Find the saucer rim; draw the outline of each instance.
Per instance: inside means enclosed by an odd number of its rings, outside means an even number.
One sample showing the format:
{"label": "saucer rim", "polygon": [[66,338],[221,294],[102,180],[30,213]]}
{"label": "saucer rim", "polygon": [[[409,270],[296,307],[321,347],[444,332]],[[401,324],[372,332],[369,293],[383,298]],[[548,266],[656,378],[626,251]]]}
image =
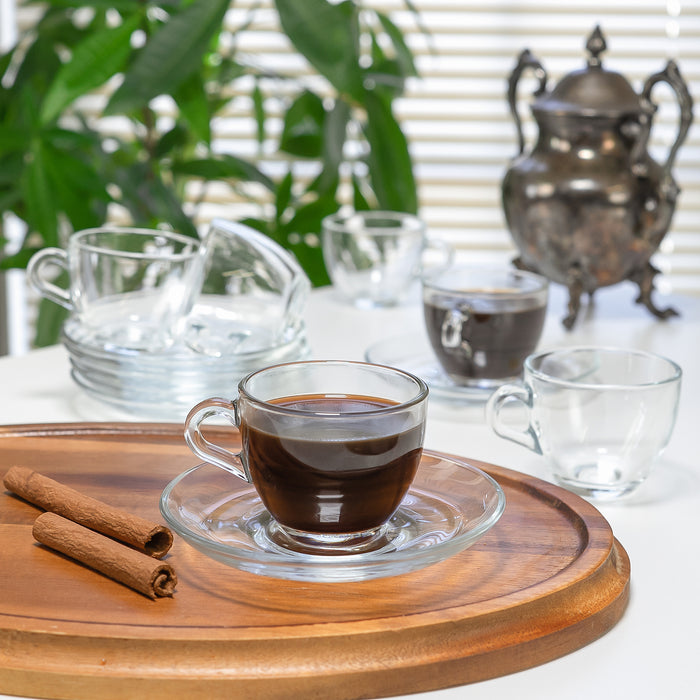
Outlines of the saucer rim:
{"label": "saucer rim", "polygon": [[183,343],[175,343],[165,348],[154,351],[140,349],[113,347],[84,342],[76,338],[72,328],[82,326],[77,318],[68,318],[61,327],[61,342],[70,354],[100,364],[105,362],[107,367],[116,362],[121,366],[132,364],[136,371],[150,371],[154,369],[163,371],[163,362],[169,363],[177,370],[195,371],[203,363],[217,367],[217,371],[225,371],[230,368],[247,363],[258,363],[274,353],[284,353],[299,346],[303,349],[308,343],[306,324],[302,322],[298,325],[294,336],[267,347],[231,354],[229,359],[198,352]]}
{"label": "saucer rim", "polygon": [[[420,550],[402,550],[379,554],[325,556],[294,555],[293,551],[283,556],[261,549],[239,549],[216,541],[190,528],[175,517],[167,504],[171,493],[179,483],[202,468],[220,469],[205,461],[185,470],[168,483],[162,492],[159,504],[161,513],[168,524],[187,542],[201,553],[239,570],[290,580],[356,581],[410,573],[451,557],[471,547],[499,521],[505,510],[506,500],[504,491],[495,478],[466,460],[432,450],[424,449],[422,458],[427,457],[459,467],[484,480],[492,490],[491,495],[495,500],[493,505],[472,521],[468,530],[439,543]],[[414,485],[409,488],[408,494],[424,493],[440,498],[431,491],[430,485]],[[308,576],[309,572],[329,572],[335,575],[325,579]],[[289,567],[296,567],[301,573],[291,576]],[[412,560],[414,565],[403,569],[399,565]],[[455,512],[463,512],[452,504],[446,504]],[[415,551],[419,551],[424,555],[418,558]],[[237,561],[248,565],[238,566]],[[347,576],[357,571],[359,575]],[[254,492],[252,484],[247,485]]]}
{"label": "saucer rim", "polygon": [[[485,403],[498,386],[488,387],[462,386],[452,381],[442,368],[433,353],[426,336],[418,332],[396,334],[388,338],[384,338],[368,346],[364,353],[365,360],[372,363],[396,366],[420,376],[429,386],[431,396],[442,400],[481,404]],[[380,358],[372,357],[381,347],[396,343],[402,347],[415,349],[407,355],[409,362],[418,363],[423,359],[427,360],[423,364],[428,365],[436,371],[443,379],[445,383],[437,384],[429,378],[420,373],[418,369],[401,358],[397,360],[390,357]]]}

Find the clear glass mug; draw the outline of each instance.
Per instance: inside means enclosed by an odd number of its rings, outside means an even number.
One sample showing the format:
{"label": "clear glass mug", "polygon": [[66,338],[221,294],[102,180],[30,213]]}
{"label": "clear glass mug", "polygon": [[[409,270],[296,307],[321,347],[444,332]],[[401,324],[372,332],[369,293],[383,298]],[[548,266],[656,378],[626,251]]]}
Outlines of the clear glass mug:
{"label": "clear glass mug", "polygon": [[[303,361],[277,365],[253,372],[240,382],[236,399],[211,397],[195,405],[185,420],[185,441],[198,457],[252,484],[275,522],[271,536],[282,546],[297,551],[338,554],[368,551],[381,545],[383,531],[409,489],[421,460],[429,387],[419,378],[395,368],[350,361]],[[236,452],[209,440],[203,433],[204,424],[215,418],[223,418],[239,432],[242,448]]]}
{"label": "clear glass mug", "polygon": [[[197,239],[167,231],[121,227],[103,227],[77,232],[70,237],[66,250],[50,247],[37,252],[30,260],[27,269],[29,282],[42,296],[68,309],[80,324],[85,343],[105,348],[154,351],[170,346],[176,339],[191,304],[200,244]],[[56,284],[54,274],[56,267],[68,273],[68,286],[64,289]]]}
{"label": "clear glass mug", "polygon": [[[342,296],[360,308],[391,306],[401,302],[412,284],[427,269],[441,269],[449,265],[453,257],[453,248],[445,242],[426,238],[426,224],[418,217],[407,213],[384,211],[361,211],[347,214],[335,213],[322,221],[322,245],[325,264],[333,285]],[[436,260],[429,262],[430,253]]]}
{"label": "clear glass mug", "polygon": [[[487,402],[486,415],[490,426],[500,436],[522,445],[546,458],[555,481],[582,496],[600,499],[613,499],[633,492],[650,474],[654,463],[670,440],[677,415],[682,375],[682,369],[669,359],[644,351],[593,347],[573,347],[544,352],[528,357],[525,363],[523,385],[505,385],[496,390]],[[509,423],[503,410],[512,401],[525,406],[528,416],[527,428],[522,429]]]}

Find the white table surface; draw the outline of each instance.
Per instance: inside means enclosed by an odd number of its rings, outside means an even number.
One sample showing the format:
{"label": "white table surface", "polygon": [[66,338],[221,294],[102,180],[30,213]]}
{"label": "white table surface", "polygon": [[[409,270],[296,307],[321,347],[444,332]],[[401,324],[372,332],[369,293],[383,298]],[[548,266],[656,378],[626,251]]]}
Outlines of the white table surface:
{"label": "white table surface", "polygon": [[[645,308],[634,303],[637,288],[625,283],[596,292],[594,305],[582,309],[576,328],[566,332],[561,323],[566,303],[565,289],[554,286],[541,348],[569,345],[598,345],[641,348],[663,354],[679,363],[684,373],[679,414],[673,438],[649,480],[628,501],[611,504],[597,504],[631,559],[631,590],[629,606],[618,624],[600,639],[571,654],[529,670],[464,687],[441,690],[405,697],[433,700],[486,700],[636,699],[641,700],[700,698],[700,298],[655,298],[662,305],[672,303],[682,315],[665,322],[654,319]],[[0,360],[0,423],[6,424],[129,419],[124,414],[97,405],[70,380],[68,355],[61,345]],[[331,288],[313,291],[307,309],[308,336],[314,358],[363,359],[366,348],[378,340],[413,331],[423,333],[422,309],[415,301],[390,310],[360,311],[340,302]],[[426,447],[459,454],[547,478],[542,458],[493,434],[485,424],[482,406],[446,404],[434,398],[430,400]]]}

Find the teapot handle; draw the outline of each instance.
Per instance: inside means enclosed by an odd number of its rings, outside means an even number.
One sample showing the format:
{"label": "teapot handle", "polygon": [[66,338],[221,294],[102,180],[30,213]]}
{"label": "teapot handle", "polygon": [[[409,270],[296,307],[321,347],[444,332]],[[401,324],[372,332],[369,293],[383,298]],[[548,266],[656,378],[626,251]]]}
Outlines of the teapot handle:
{"label": "teapot handle", "polygon": [[526,69],[533,69],[536,78],[539,80],[539,85],[533,94],[536,97],[544,93],[547,81],[547,73],[541,64],[529,50],[530,49],[526,49],[521,52],[516,65],[508,80],[508,91],[507,96],[511,114],[516,125],[519,147],[518,155],[522,155],[525,148],[524,138],[522,128],[522,122],[517,110],[517,85],[523,73]]}
{"label": "teapot handle", "polygon": [[685,139],[693,119],[693,99],[675,61],[670,60],[662,71],[652,75],[647,79],[641,94],[641,100],[643,111],[641,120],[643,131],[631,154],[632,167],[636,171],[644,168],[642,161],[643,157],[646,152],[651,129],[651,120],[657,109],[656,105],[651,99],[651,91],[658,82],[666,82],[674,91],[678,101],[680,113],[678,134],[669,152],[666,162],[663,167],[664,177],[669,178],[678,151]]}

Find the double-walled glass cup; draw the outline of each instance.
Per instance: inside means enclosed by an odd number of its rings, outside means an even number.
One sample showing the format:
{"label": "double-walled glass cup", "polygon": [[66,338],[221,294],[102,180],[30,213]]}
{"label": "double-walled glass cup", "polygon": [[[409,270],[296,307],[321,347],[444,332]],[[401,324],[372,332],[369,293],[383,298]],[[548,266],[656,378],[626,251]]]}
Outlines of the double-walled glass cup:
{"label": "double-walled glass cup", "polygon": [[[273,366],[252,373],[240,382],[237,399],[211,398],[196,404],[185,420],[185,438],[192,451],[201,458],[251,483],[274,520],[270,536],[281,545],[295,551],[337,554],[363,552],[381,546],[383,530],[408,491],[420,463],[425,428],[428,388],[421,379],[398,369],[358,362],[340,361],[304,361]],[[236,452],[209,440],[203,433],[203,423],[216,417],[227,419],[240,434],[241,450]]]}

